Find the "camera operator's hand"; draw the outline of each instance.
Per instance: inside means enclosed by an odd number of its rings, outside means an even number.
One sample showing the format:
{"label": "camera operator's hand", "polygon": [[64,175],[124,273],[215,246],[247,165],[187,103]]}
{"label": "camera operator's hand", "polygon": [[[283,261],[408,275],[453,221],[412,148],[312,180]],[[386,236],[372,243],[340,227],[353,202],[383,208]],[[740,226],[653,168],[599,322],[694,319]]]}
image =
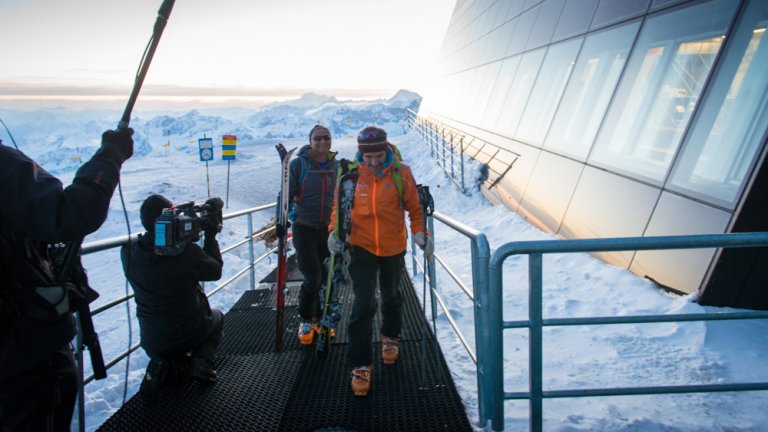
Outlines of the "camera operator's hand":
{"label": "camera operator's hand", "polygon": [[132,137],[134,131],[130,128],[116,130],[108,130],[103,133],[101,147],[97,153],[105,156],[114,161],[119,165],[129,158],[133,155],[133,147],[134,143]]}
{"label": "camera operator's hand", "polygon": [[218,197],[212,197],[205,202],[204,207],[209,216],[209,226],[206,230],[206,235],[212,234],[213,235],[221,231],[223,224],[223,217],[222,210],[224,206],[224,203],[222,199]]}
{"label": "camera operator's hand", "polygon": [[212,197],[205,202],[204,207],[209,213],[221,212],[224,206],[224,203],[222,199],[218,197]]}

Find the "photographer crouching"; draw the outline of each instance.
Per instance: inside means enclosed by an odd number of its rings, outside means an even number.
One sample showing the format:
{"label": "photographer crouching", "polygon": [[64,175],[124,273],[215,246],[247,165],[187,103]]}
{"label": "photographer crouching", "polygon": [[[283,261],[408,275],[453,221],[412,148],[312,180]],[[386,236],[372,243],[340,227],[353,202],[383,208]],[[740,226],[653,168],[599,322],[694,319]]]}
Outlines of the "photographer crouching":
{"label": "photographer crouching", "polygon": [[[209,198],[201,208],[191,203],[175,207],[172,202],[160,195],[152,195],[143,202],[140,211],[141,221],[147,232],[131,245],[122,246],[121,255],[124,272],[134,291],[140,328],[141,345],[150,358],[140,392],[152,396],[170,380],[181,375],[188,369],[190,377],[204,383],[215,383],[217,376],[214,366],[215,352],[223,333],[223,313],[211,308],[199,281],[215,281],[221,278],[223,262],[215,236],[221,230],[223,201],[219,198]],[[198,240],[200,231],[204,232],[204,245],[201,249],[194,241]]]}

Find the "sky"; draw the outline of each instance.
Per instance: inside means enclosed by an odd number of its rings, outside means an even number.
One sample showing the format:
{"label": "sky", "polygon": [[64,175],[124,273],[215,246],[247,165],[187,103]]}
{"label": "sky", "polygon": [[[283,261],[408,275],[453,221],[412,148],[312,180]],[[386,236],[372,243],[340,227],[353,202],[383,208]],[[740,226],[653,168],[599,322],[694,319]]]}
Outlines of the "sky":
{"label": "sky", "polygon": [[[256,103],[297,96],[310,90],[345,98],[389,97],[401,88],[418,92],[429,79],[456,0],[243,0],[191,1],[179,0],[175,4],[146,77],[139,104],[145,104],[162,95],[166,100],[185,101],[191,96],[206,97],[211,101],[237,97]],[[75,103],[80,95],[87,95],[91,103],[127,100],[143,52],[149,40],[161,0],[75,0],[67,2],[56,0],[1,0],[0,5],[0,58],[6,59],[0,71],[0,104],[8,108],[25,104],[18,99],[38,99],[46,95],[65,95]]]}
{"label": "sky", "polygon": [[[544,332],[544,386],[549,389],[768,382],[765,360],[768,356],[768,320],[737,321],[693,322],[546,328]],[[544,406],[544,430],[562,432],[599,431],[665,432],[755,432],[768,430],[768,392],[719,393],[545,400]],[[699,306],[694,295],[678,296],[665,293],[648,280],[584,254],[544,256],[544,318],[726,312],[734,309]],[[486,234],[492,252],[507,241],[556,239],[551,235],[538,230],[507,208],[490,204],[476,189],[465,195],[458,191],[430,156],[422,140],[414,133],[391,126],[390,135],[419,182],[430,186],[436,210]],[[121,183],[129,219],[135,233],[140,223],[138,213],[142,200],[151,193],[161,193],[175,202],[200,201],[206,197],[207,177],[212,195],[225,196],[228,165],[219,160],[212,162],[209,170],[200,163],[195,152],[166,152],[162,145],[168,138],[158,131],[156,136],[143,137],[157,150],[130,159],[122,166]],[[233,178],[226,213],[273,202],[278,188],[279,169],[271,142],[238,144],[238,160],[231,165]],[[105,379],[86,386],[87,430],[94,430],[122,405],[124,388],[128,398],[137,393],[148,359],[139,349],[129,362],[126,382],[126,362],[118,363]],[[437,320],[437,335],[472,427],[479,430],[475,366],[441,313]],[[139,340],[133,302],[128,312],[122,305],[94,318],[105,358],[111,359]],[[91,283],[101,294],[94,307],[126,294],[117,249],[84,256]],[[504,334],[504,391],[511,392],[526,391],[528,383],[527,331],[507,330]],[[504,267],[503,307],[505,320],[524,320],[527,316],[527,261],[520,257],[508,259]],[[468,239],[435,221],[436,253],[466,285],[472,286]],[[447,273],[438,266],[438,289],[470,344],[474,345],[473,304]],[[105,224],[84,242],[126,235],[122,204],[116,191]],[[212,306],[227,312],[248,288],[247,275],[210,298]],[[528,430],[528,405],[524,400],[505,403],[505,424],[508,431]],[[223,249],[245,237],[245,221],[241,218],[225,220],[225,227],[218,238]],[[223,282],[248,263],[247,249],[241,247],[225,254]],[[356,148],[353,139],[341,138],[332,142],[340,157],[351,158]],[[257,281],[274,267],[274,258],[257,264]],[[273,212],[258,213],[253,228],[262,227]],[[46,113],[27,113],[29,117],[41,116],[35,123],[45,127]],[[286,140],[287,149],[303,144],[305,140]],[[421,287],[423,275],[413,275],[414,285]],[[73,177],[71,172],[60,176],[66,184]],[[256,257],[266,250],[260,243],[255,250]],[[205,284],[209,293],[216,284]],[[114,120],[108,112],[105,123]]]}

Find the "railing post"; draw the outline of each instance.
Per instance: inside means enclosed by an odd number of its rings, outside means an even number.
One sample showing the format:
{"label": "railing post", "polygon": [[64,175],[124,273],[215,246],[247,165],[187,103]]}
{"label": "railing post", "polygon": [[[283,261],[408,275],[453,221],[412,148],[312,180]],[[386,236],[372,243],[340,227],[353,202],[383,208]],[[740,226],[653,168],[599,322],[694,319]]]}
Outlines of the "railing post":
{"label": "railing post", "polygon": [[465,164],[464,163],[464,145],[463,147],[464,136],[462,136],[460,140],[460,160],[461,182],[461,187],[462,193],[466,194],[466,190],[464,176],[465,172],[464,171]]}
{"label": "railing post", "polygon": [[[437,338],[436,329],[437,303],[434,293],[436,289],[437,280],[436,279],[435,260],[434,255],[428,259],[428,273],[430,290],[431,310],[433,333]],[[426,223],[428,229],[434,240],[435,231],[434,228],[433,216],[428,214]]]}
{"label": "railing post", "polygon": [[412,234],[410,237],[411,254],[412,262],[412,272],[414,277],[418,275],[417,269],[418,271],[416,256],[416,247],[414,237]]}
{"label": "railing post", "polygon": [[542,289],[543,257],[541,253],[530,253],[529,258],[529,320],[530,324],[529,339],[529,368],[530,374],[529,378],[530,384],[530,432],[541,432],[543,424],[543,340],[543,312]]}
{"label": "railing post", "polygon": [[249,270],[250,282],[250,289],[255,289],[256,287],[255,275],[254,256],[253,224],[252,221],[252,213],[247,213],[247,229],[249,240],[248,244],[249,262],[250,272]]}
{"label": "railing post", "polygon": [[[495,342],[492,324],[494,309],[501,309],[501,302],[495,300],[492,283],[489,277],[489,268],[490,248],[484,233],[472,239],[472,271],[474,302],[475,336],[476,351],[477,357],[478,401],[480,426],[484,428],[495,407],[494,382],[499,378],[492,363],[498,354],[499,344]],[[503,413],[503,404],[501,408]]]}

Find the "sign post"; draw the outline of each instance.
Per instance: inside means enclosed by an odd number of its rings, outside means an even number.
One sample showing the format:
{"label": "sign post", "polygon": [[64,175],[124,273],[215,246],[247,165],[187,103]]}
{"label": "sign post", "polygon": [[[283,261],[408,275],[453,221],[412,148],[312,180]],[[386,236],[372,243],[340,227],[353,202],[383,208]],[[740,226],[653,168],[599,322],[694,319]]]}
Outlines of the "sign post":
{"label": "sign post", "polygon": [[226,207],[228,208],[229,187],[230,179],[230,165],[231,161],[236,159],[236,151],[237,139],[236,135],[222,135],[222,159],[227,161],[227,167],[226,200]]}
{"label": "sign post", "polygon": [[200,160],[206,162],[206,176],[208,192],[208,196],[210,199],[210,183],[208,167],[208,161],[213,160],[213,142],[212,138],[206,138],[204,134],[204,137],[198,140]]}

